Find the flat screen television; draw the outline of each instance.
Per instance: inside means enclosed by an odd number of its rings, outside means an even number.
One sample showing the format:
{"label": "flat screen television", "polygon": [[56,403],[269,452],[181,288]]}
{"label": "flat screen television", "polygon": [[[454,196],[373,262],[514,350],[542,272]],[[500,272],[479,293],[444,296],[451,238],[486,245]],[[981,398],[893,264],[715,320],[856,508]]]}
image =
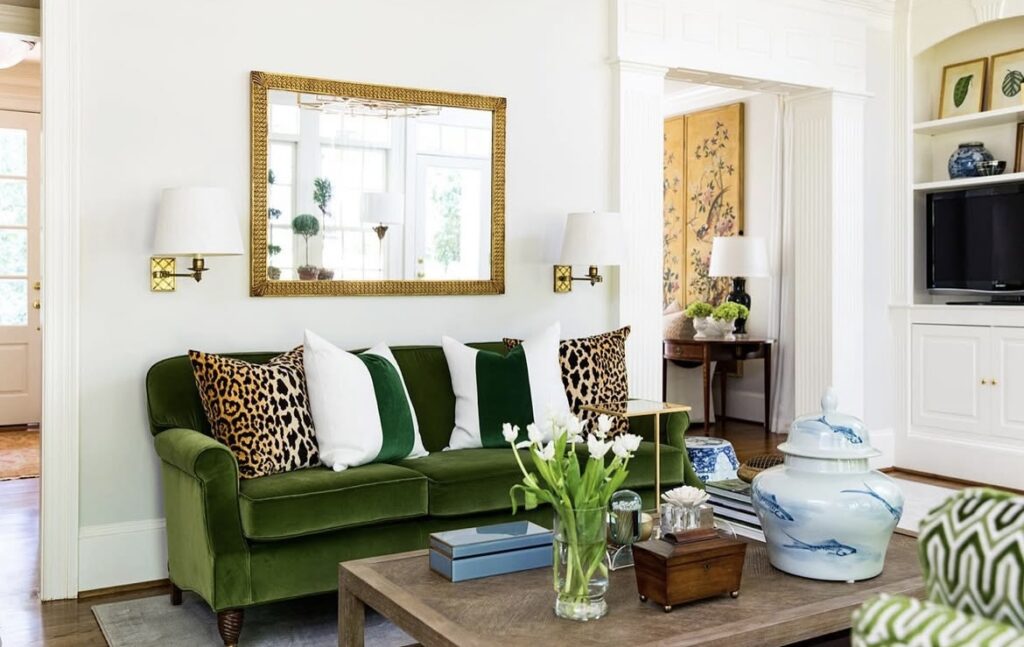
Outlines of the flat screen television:
{"label": "flat screen television", "polygon": [[989,188],[928,194],[927,199],[927,286],[930,291],[940,293],[1024,294],[1024,183]]}

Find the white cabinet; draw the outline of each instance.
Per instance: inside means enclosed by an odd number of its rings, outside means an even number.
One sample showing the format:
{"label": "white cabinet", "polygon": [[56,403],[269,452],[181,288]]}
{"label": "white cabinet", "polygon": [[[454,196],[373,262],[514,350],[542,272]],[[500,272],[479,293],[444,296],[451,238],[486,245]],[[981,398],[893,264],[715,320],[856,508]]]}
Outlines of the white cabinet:
{"label": "white cabinet", "polygon": [[912,426],[984,436],[1024,439],[1024,328],[958,325],[914,324],[912,328]]}
{"label": "white cabinet", "polygon": [[992,361],[992,374],[995,380],[992,434],[999,436],[1024,440],[1024,328],[994,327],[991,331]]}
{"label": "white cabinet", "polygon": [[914,325],[912,335],[913,358],[912,363],[913,378],[912,425],[974,433],[987,433],[990,427],[991,392],[988,383],[990,347],[989,340],[991,328],[978,326]]}

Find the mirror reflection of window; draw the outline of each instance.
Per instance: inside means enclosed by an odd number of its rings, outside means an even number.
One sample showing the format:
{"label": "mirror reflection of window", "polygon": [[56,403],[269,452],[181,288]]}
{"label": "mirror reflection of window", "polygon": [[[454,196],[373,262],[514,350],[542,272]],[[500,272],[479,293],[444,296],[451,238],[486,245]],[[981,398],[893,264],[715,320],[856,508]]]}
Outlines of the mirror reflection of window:
{"label": "mirror reflection of window", "polygon": [[[491,112],[447,107],[422,110],[414,116],[400,115],[368,106],[327,101],[321,96],[276,90],[270,92],[268,165],[273,181],[268,184],[270,266],[280,271],[280,280],[298,280],[300,266],[310,265],[336,280],[427,279],[485,279],[490,276]],[[364,211],[367,194],[389,193],[402,203],[398,214],[389,213],[387,223]],[[292,232],[292,218],[309,213],[319,221],[319,233],[306,239]]]}

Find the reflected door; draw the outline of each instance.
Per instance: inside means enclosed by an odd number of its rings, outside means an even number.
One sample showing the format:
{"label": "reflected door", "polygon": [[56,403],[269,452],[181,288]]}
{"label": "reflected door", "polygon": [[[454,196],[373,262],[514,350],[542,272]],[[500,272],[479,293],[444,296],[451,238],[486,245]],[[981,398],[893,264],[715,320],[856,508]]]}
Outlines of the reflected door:
{"label": "reflected door", "polygon": [[450,280],[485,279],[490,277],[491,227],[489,214],[490,206],[490,182],[488,162],[474,159],[440,156],[420,156],[417,171],[417,192],[415,256],[419,272],[430,279]]}
{"label": "reflected door", "polygon": [[41,401],[40,286],[39,159],[39,114],[0,111],[0,425],[16,425],[40,422]]}

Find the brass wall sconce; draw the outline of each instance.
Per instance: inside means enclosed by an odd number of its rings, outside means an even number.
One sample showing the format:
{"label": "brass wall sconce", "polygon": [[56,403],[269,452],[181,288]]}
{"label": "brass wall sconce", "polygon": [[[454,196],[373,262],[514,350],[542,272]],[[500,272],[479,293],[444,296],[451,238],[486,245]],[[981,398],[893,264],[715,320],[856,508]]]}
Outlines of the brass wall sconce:
{"label": "brass wall sconce", "polygon": [[572,277],[572,265],[554,265],[554,291],[557,293],[564,293],[572,291],[572,281],[589,281],[592,286],[604,281],[604,277],[599,274],[598,266],[590,265],[586,276],[578,277]]}
{"label": "brass wall sconce", "polygon": [[[154,243],[155,256],[150,258],[150,278],[151,292],[170,292],[176,289],[175,277],[189,277],[199,282],[207,270],[204,256],[219,255],[241,255],[243,251],[237,218],[233,216],[226,190],[217,188],[195,187],[164,189],[161,197]],[[176,273],[176,256],[191,256],[192,260],[187,273]]]}
{"label": "brass wall sconce", "polygon": [[[625,258],[624,231],[620,214],[608,212],[568,213],[560,258],[563,264],[554,265],[553,288],[555,293],[571,293],[573,281],[588,281],[592,287],[605,279],[599,272],[598,265],[621,265]],[[572,264],[589,266],[587,274],[581,277],[572,276]]]}

